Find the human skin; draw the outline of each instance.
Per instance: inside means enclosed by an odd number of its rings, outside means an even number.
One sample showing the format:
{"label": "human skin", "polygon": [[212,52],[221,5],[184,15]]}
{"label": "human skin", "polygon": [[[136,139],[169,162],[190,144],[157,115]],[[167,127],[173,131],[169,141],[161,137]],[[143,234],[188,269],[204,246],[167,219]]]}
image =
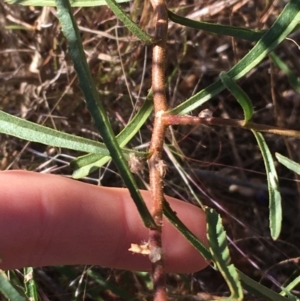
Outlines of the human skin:
{"label": "human skin", "polygon": [[[133,254],[128,250],[131,244],[141,244],[147,240],[148,230],[144,225],[133,202],[127,189],[101,187],[83,183],[55,175],[48,175],[25,171],[1,171],[0,176],[0,254],[1,258],[0,269],[12,269],[33,266],[73,265],[77,264],[98,265],[121,269],[150,271],[151,265],[148,256]],[[202,269],[208,264],[203,258],[167,220],[163,222],[163,246],[167,272],[191,273]],[[206,233],[205,216],[202,210],[188,203],[180,201],[170,197],[166,197],[172,208],[194,234],[206,243]],[[150,207],[151,197],[149,191],[140,191],[148,207]]]}

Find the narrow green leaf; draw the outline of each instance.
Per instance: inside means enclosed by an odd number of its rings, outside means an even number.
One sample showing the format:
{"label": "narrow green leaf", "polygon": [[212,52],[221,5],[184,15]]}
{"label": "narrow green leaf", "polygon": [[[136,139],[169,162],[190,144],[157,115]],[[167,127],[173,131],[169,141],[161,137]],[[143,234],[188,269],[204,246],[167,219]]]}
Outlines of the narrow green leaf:
{"label": "narrow green leaf", "polygon": [[[95,154],[91,153],[83,156],[78,157],[70,163],[71,168],[74,169],[72,176],[75,179],[79,179],[84,177],[88,175],[104,165],[112,158],[109,156],[104,156],[100,154]],[[143,161],[144,160],[145,162],[148,155],[148,153],[142,152],[131,151],[130,154],[134,154]],[[127,160],[129,155],[124,153],[124,154]]]}
{"label": "narrow green leaf", "polygon": [[287,64],[282,61],[275,53],[270,53],[270,56],[276,66],[284,72],[287,76],[290,83],[294,90],[298,93],[300,93],[300,81],[299,81],[297,76],[291,71]]}
{"label": "narrow green leaf", "polygon": [[253,106],[251,101],[247,94],[245,93],[243,89],[238,86],[228,75],[225,71],[220,73],[220,78],[223,84],[232,94],[236,99],[241,106],[244,112],[244,125],[252,118],[253,112]]}
{"label": "narrow green leaf", "polygon": [[[272,26],[263,36],[247,55],[232,68],[227,74],[234,80],[238,80],[246,74],[256,66],[288,36],[294,29],[300,21],[300,0],[290,0]],[[175,115],[180,114],[186,114],[197,108],[216,95],[225,89],[224,85],[222,84],[221,79],[217,81],[193,96],[170,111],[170,113]]]}
{"label": "narrow green leaf", "polygon": [[[152,94],[153,93],[149,93],[148,97],[139,111],[127,125],[117,136],[116,138],[120,146],[120,147],[124,147],[136,134],[148,118],[153,110],[153,102],[151,98]],[[71,162],[71,166],[74,170],[72,177],[78,179],[86,176],[90,173],[106,164],[111,158],[110,156],[97,155],[93,154],[89,154],[78,158]],[[145,155],[147,154],[140,152],[136,154],[139,156]]]}
{"label": "narrow green leaf", "polygon": [[[212,260],[212,256],[210,252],[206,246],[183,224],[176,214],[171,208],[168,202],[165,199],[163,209],[164,214],[168,220],[195,248],[206,260],[210,261]],[[271,290],[257,282],[252,279],[237,269],[240,279],[244,288],[249,292],[267,299],[273,301],[286,301],[286,298]]]}
{"label": "narrow green leaf", "polygon": [[256,132],[252,130],[253,133],[256,139],[262,155],[264,162],[267,177],[269,196],[269,217],[271,236],[275,241],[279,236],[281,231],[282,219],[282,212],[281,197],[278,184],[278,178],[273,159],[272,155],[261,133]]}
{"label": "narrow green leaf", "polygon": [[25,293],[29,300],[32,301],[39,301],[38,296],[36,284],[34,278],[34,271],[32,267],[28,267],[24,268],[24,279]]}
{"label": "narrow green leaf", "polygon": [[205,259],[209,260],[213,259],[209,251],[205,245],[184,225],[181,220],[177,217],[176,212],[173,211],[169,204],[165,199],[164,201],[163,208],[163,212],[166,217],[175,228],[179,230],[190,243],[200,252]]}
{"label": "narrow green leaf", "polygon": [[[93,152],[87,155],[79,157],[71,163],[71,168],[78,168],[78,171],[73,174],[73,178],[81,178],[87,175],[98,167],[102,166],[110,160],[109,152],[104,144],[96,141],[58,131],[11,115],[7,113],[0,111],[0,133],[6,134],[29,141],[57,147],[70,149],[83,152]],[[121,146],[126,144],[135,132],[131,126],[125,129],[127,130],[121,132],[123,140]],[[127,156],[131,153],[136,153],[137,156],[146,157],[148,153],[142,152],[138,152],[128,149],[121,149]],[[139,114],[140,120],[130,124],[132,125],[136,125],[138,131],[140,121],[146,117]],[[151,105],[147,114],[150,114],[152,107]]]}
{"label": "narrow green leaf", "polygon": [[282,290],[280,294],[283,296],[287,296],[289,301],[299,301],[299,298],[293,294],[287,289],[285,287],[281,287]]}
{"label": "narrow green leaf", "polygon": [[[294,289],[298,284],[299,286],[300,280],[300,276],[297,277],[285,287],[285,288],[280,294],[284,296],[285,294],[286,296],[286,291],[290,291],[289,292]],[[299,299],[296,300],[299,301]]]}
{"label": "narrow green leaf", "polygon": [[32,31],[32,28],[29,28],[25,26],[19,25],[7,25],[6,24],[5,29],[12,30],[22,30],[27,31],[25,30],[29,31]]}
{"label": "narrow green leaf", "polygon": [[258,41],[262,37],[266,30],[257,31],[245,28],[237,27],[206,22],[200,21],[196,21],[186,18],[180,16],[168,10],[169,19],[176,23],[189,27],[207,31],[208,32],[223,35],[231,36],[233,37],[250,41]]}
{"label": "narrow green leaf", "polygon": [[237,272],[239,272],[239,276],[243,284],[243,287],[249,292],[259,297],[272,301],[285,301],[290,300],[282,296],[257,282],[246,275],[240,271]]}
{"label": "narrow green leaf", "polygon": [[[51,146],[65,148],[79,151],[96,153],[104,155],[110,155],[105,145],[102,143],[81,137],[65,133],[40,125],[34,123],[11,115],[0,110],[0,133],[11,135],[21,139],[27,140],[32,142],[36,142]],[[127,152],[131,152],[128,149]]]}
{"label": "narrow green leaf", "polygon": [[87,107],[93,118],[96,127],[100,133],[113,161],[116,165],[125,184],[127,186],[146,227],[155,228],[157,227],[143,199],[132,175],[130,171],[127,163],[115,137],[106,113],[104,108],[99,98],[99,94],[96,88],[86,61],[85,55],[83,50],[82,43],[77,25],[73,17],[70,5],[68,0],[57,0],[57,15],[60,21],[64,33],[67,39],[70,53],[76,71],[78,76],[80,86],[85,96]]}
{"label": "narrow green leaf", "polygon": [[286,167],[299,175],[300,175],[300,164],[278,153],[275,153],[275,155],[277,159],[280,163]]}
{"label": "narrow green leaf", "polygon": [[73,170],[72,177],[74,179],[80,179],[87,176],[98,169],[105,165],[105,164],[111,160],[111,156],[104,156],[100,154],[97,154],[91,153],[81,156],[80,156],[70,162],[70,166]]}
{"label": "narrow green leaf", "polygon": [[[4,1],[10,4],[20,4],[26,6],[56,6],[56,4],[55,0],[6,0]],[[104,0],[70,0],[70,5],[73,7],[90,7],[97,6],[106,5],[106,1]],[[117,0],[118,3],[127,2],[132,1],[130,0]]]}
{"label": "narrow green leaf", "polygon": [[0,270],[0,291],[1,293],[6,299],[16,301],[27,301],[27,299],[19,293],[7,278],[7,277],[4,272]]}
{"label": "narrow green leaf", "polygon": [[211,255],[212,253],[213,260],[217,268],[221,273],[229,288],[232,295],[227,300],[235,300],[239,301],[243,299],[243,291],[237,270],[233,264],[230,264],[230,255],[226,239],[226,233],[223,227],[222,222],[220,215],[216,213],[214,209],[208,207],[205,211],[207,219],[207,235],[209,243],[209,248]]}
{"label": "narrow green leaf", "polygon": [[118,19],[122,21],[127,28],[139,39],[146,44],[152,44],[156,41],[155,40],[145,32],[134,22],[127,16],[115,0],[105,0],[107,4],[114,13],[118,18]]}

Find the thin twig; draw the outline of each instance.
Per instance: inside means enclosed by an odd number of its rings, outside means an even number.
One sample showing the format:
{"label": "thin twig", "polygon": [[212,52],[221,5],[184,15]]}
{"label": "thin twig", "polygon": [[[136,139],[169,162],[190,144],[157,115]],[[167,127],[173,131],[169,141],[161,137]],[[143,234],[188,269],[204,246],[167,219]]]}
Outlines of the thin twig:
{"label": "thin twig", "polygon": [[169,115],[165,114],[162,118],[163,123],[167,126],[172,125],[208,125],[225,126],[229,126],[247,129],[272,134],[283,136],[287,137],[300,138],[300,131],[282,128],[268,125],[255,123],[250,121],[244,124],[244,120],[231,119],[217,118],[215,117],[201,118],[193,116],[183,116]]}
{"label": "thin twig", "polygon": [[166,47],[168,20],[167,8],[165,4],[164,0],[150,0],[156,16],[156,23],[155,40],[159,42],[154,45],[152,55],[152,86],[155,117],[153,131],[150,146],[149,171],[151,194],[152,192],[152,207],[151,214],[159,229],[153,229],[149,231],[149,239],[150,259],[152,263],[152,274],[154,286],[154,301],[163,301],[167,300],[166,291],[164,269],[164,256],[162,246],[161,232],[162,228],[163,208],[163,186],[162,179],[164,175],[164,165],[162,159],[162,155],[164,139],[166,127],[160,118],[168,108],[165,91],[165,69]]}

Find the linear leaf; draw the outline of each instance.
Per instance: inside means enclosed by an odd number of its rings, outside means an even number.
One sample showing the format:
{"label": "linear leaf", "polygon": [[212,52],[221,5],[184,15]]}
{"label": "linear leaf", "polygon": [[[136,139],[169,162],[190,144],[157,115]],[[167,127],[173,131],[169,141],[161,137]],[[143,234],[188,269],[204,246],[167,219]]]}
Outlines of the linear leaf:
{"label": "linear leaf", "polygon": [[281,231],[282,221],[282,212],[281,195],[279,189],[277,172],[276,171],[274,161],[271,153],[261,133],[256,132],[252,130],[253,133],[256,139],[262,155],[264,162],[267,177],[269,196],[269,217],[271,237],[275,240],[279,237]]}
{"label": "linear leaf", "polygon": [[[212,260],[212,256],[210,252],[206,246],[185,226],[177,216],[176,213],[171,208],[168,202],[164,200],[163,210],[164,214],[170,223],[190,242],[192,246],[194,246],[205,259],[209,261]],[[267,299],[273,301],[286,301],[286,298],[273,291],[257,282],[246,275],[237,269],[240,279],[244,288],[249,292]]]}
{"label": "linear leaf", "polygon": [[[149,117],[153,109],[153,103],[151,99],[151,92],[148,96],[139,111],[127,125],[117,136],[116,138],[120,146],[123,147],[134,137],[141,127]],[[74,170],[72,177],[78,179],[86,176],[90,173],[106,164],[111,158],[110,156],[104,156],[100,154],[97,155],[93,154],[89,154],[78,158],[71,162],[71,166]],[[136,154],[139,156],[146,155],[145,153],[140,152]]]}
{"label": "linear leaf", "polygon": [[271,301],[285,301],[290,300],[282,296],[257,282],[246,275],[240,271],[239,270],[239,275],[245,289],[249,292],[259,297],[261,297]]}
{"label": "linear leaf", "polygon": [[164,201],[163,208],[163,212],[166,217],[176,229],[178,229],[191,244],[200,252],[205,259],[209,260],[213,259],[209,251],[205,245],[184,225],[181,220],[177,217],[176,212],[173,211],[169,204],[165,199]]}
{"label": "linear leaf", "polygon": [[94,83],[93,79],[86,61],[85,55],[83,50],[82,43],[77,25],[72,14],[71,8],[68,0],[57,0],[57,14],[59,19],[65,36],[68,42],[69,50],[74,66],[78,76],[80,86],[86,100],[87,107],[94,121],[96,127],[100,133],[106,146],[109,151],[111,156],[119,171],[122,178],[130,192],[131,196],[134,201],[142,219],[146,227],[156,228],[157,227],[143,199],[132,175],[130,171],[127,163],[115,137],[106,113],[104,108],[99,98],[99,94]]}
{"label": "linear leaf", "polygon": [[278,153],[275,153],[275,155],[278,161],[286,167],[299,175],[300,175],[300,164]]}
{"label": "linear leaf", "polygon": [[[71,168],[74,169],[72,176],[75,179],[79,179],[84,177],[106,164],[112,158],[109,156],[104,156],[100,154],[95,154],[91,153],[86,155],[77,157],[77,158],[70,163]],[[146,161],[146,159],[148,155],[148,153],[143,152],[131,151],[130,154],[135,154],[137,158],[141,158],[141,161]],[[128,159],[128,154],[123,154],[127,157],[125,158]]]}
{"label": "linear leaf", "polygon": [[[10,4],[20,4],[26,6],[56,6],[56,4],[55,0],[6,0],[4,1]],[[70,5],[73,7],[90,7],[97,6],[106,5],[106,1],[104,0],[70,0]],[[132,1],[130,0],[117,0],[115,1],[119,3]]]}
{"label": "linear leaf", "polygon": [[293,301],[299,301],[299,298],[290,292],[291,291],[285,288],[286,287],[281,287],[282,290],[280,294],[283,295],[287,296],[288,298],[288,300]]}
{"label": "linear leaf", "polygon": [[[299,285],[300,281],[300,276],[297,277],[285,287],[285,290],[284,290],[279,294],[284,295],[286,295],[285,291],[290,291],[289,292],[292,290],[298,285]],[[299,299],[296,300],[299,301]]]}
{"label": "linear leaf", "polygon": [[229,288],[232,295],[226,300],[236,300],[238,301],[243,299],[243,291],[237,270],[233,264],[230,264],[230,255],[226,239],[226,233],[223,227],[222,222],[220,215],[216,213],[214,209],[208,207],[205,211],[207,219],[207,237],[208,237],[210,253],[212,254],[213,260],[217,268],[221,273]]}
{"label": "linear leaf", "polygon": [[[104,155],[110,155],[105,145],[102,143],[81,137],[69,134],[52,129],[17,117],[11,115],[0,110],[0,133],[11,135],[21,139],[27,140],[32,142],[36,142],[52,146],[70,149],[79,151],[86,152],[98,153]],[[130,152],[129,150],[126,152]]]}
{"label": "linear leaf", "polygon": [[106,164],[112,158],[109,156],[104,156],[100,154],[97,154],[91,153],[81,156],[80,156],[70,162],[70,167],[73,169],[72,178],[76,179],[80,179],[87,176],[99,168],[100,168]]}
{"label": "linear leaf", "polygon": [[32,301],[37,301],[39,300],[37,290],[36,283],[33,277],[34,275],[34,271],[32,267],[28,267],[24,268],[24,281],[25,293],[29,300]]}
{"label": "linear leaf", "polygon": [[276,66],[279,68],[286,74],[291,85],[297,93],[300,93],[300,83],[297,76],[291,71],[287,64],[282,61],[275,53],[270,53],[270,56]]}
{"label": "linear leaf", "polygon": [[253,106],[251,101],[247,94],[244,91],[244,90],[237,85],[234,80],[231,79],[226,72],[221,72],[220,74],[220,78],[223,84],[232,94],[236,99],[241,106],[244,112],[244,125],[252,118],[253,112]]}
{"label": "linear leaf", "polygon": [[[228,71],[228,75],[234,80],[238,80],[246,74],[256,66],[273,50],[291,33],[300,21],[300,0],[290,0],[272,26],[263,36],[247,55],[238,62],[233,68]],[[225,89],[224,85],[222,84],[221,79],[217,81],[193,96],[170,111],[170,113],[175,115],[180,114],[186,114],[205,103],[207,101]]]}
{"label": "linear leaf", "polygon": [[237,27],[226,25],[212,23],[200,21],[195,21],[178,15],[168,10],[169,19],[176,23],[189,27],[207,31],[208,32],[223,35],[231,36],[233,37],[250,41],[258,41],[264,34],[267,31],[265,30],[258,31],[245,28]]}
{"label": "linear leaf", "polygon": [[7,278],[7,277],[3,271],[1,269],[0,274],[0,291],[6,299],[16,301],[27,301],[27,299],[19,293],[16,289]]}
{"label": "linear leaf", "polygon": [[151,44],[155,42],[155,40],[145,32],[134,22],[129,18],[121,8],[119,4],[114,0],[105,0],[107,4],[114,13],[118,18],[118,19],[122,21],[128,29],[129,30],[139,39],[146,44]]}

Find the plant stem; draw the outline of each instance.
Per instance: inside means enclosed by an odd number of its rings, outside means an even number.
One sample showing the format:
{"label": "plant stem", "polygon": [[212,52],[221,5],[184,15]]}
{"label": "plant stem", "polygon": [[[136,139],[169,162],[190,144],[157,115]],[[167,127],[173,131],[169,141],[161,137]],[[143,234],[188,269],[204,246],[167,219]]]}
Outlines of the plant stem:
{"label": "plant stem", "polygon": [[163,301],[167,300],[166,291],[164,267],[164,256],[162,246],[162,241],[161,237],[163,213],[163,202],[164,198],[163,191],[163,183],[162,179],[164,175],[162,156],[163,146],[166,127],[160,118],[168,109],[165,91],[165,70],[166,44],[168,24],[168,12],[164,0],[150,0],[156,16],[156,25],[155,38],[158,42],[153,46],[152,59],[152,86],[154,106],[155,117],[152,136],[150,146],[149,170],[150,186],[152,197],[152,204],[151,215],[159,228],[149,230],[149,239],[150,259],[152,263],[152,273],[154,288],[154,301]]}
{"label": "plant stem", "polygon": [[251,121],[244,124],[244,120],[230,119],[219,118],[215,117],[201,118],[194,116],[190,116],[186,115],[182,116],[164,114],[162,117],[162,121],[166,126],[173,125],[208,125],[225,126],[229,126],[241,128],[272,134],[289,137],[300,138],[300,131],[282,128],[268,125],[255,123]]}

